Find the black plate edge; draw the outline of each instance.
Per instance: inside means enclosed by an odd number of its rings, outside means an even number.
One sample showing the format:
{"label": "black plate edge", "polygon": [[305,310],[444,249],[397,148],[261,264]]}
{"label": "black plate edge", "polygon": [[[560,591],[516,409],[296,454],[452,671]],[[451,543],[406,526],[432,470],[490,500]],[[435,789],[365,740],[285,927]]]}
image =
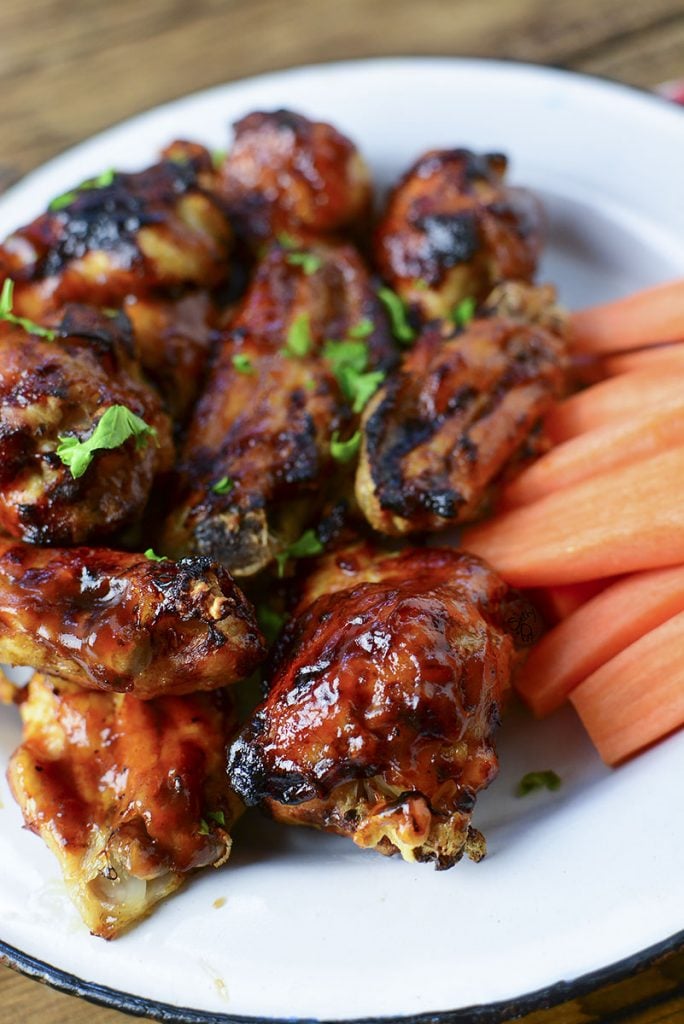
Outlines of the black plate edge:
{"label": "black plate edge", "polygon": [[564,1002],[579,998],[607,984],[615,984],[654,964],[668,954],[684,951],[684,929],[662,941],[622,960],[583,975],[572,981],[560,981],[531,993],[486,1005],[477,1005],[455,1010],[436,1011],[404,1016],[369,1017],[346,1020],[317,1021],[313,1018],[280,1018],[256,1017],[199,1011],[151,1000],[85,981],[28,955],[0,940],[0,963],[68,995],[79,997],[98,1005],[135,1016],[159,1021],[165,1024],[495,1024],[539,1010],[550,1009]]}

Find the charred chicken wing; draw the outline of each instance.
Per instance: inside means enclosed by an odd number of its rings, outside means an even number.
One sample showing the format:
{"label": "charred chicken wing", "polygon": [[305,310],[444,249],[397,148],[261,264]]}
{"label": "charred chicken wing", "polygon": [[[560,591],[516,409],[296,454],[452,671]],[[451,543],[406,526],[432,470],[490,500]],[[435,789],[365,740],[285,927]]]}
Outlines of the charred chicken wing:
{"label": "charred chicken wing", "polygon": [[251,575],[264,567],[302,532],[320,507],[327,478],[341,474],[330,449],[334,437],[348,438],[358,425],[358,412],[394,361],[394,349],[364,268],[353,247],[317,244],[295,254],[311,260],[307,266],[287,247],[274,246],[262,261],[229,333],[224,337],[204,393],[196,409],[181,458],[179,504],[170,519],[161,548],[175,555],[190,553],[208,554],[227,565],[236,575]]}
{"label": "charred chicken wing", "polygon": [[327,557],[306,583],[304,594],[276,649],[268,695],[229,751],[229,773],[232,785],[247,804],[262,803],[277,820],[349,835],[357,844],[387,854],[398,852],[407,860],[434,861],[439,868],[451,867],[465,853],[477,860],[484,855],[484,839],[470,824],[476,794],[494,779],[498,766],[492,738],[520,646],[533,640],[534,620],[526,603],[478,559],[454,550],[421,549],[383,557],[362,546]]}
{"label": "charred chicken wing", "polygon": [[352,227],[368,214],[370,206],[370,181],[368,169],[356,148],[348,139],[329,124],[311,121],[300,115],[284,109],[269,113],[253,112],[235,124],[235,141],[219,171],[219,189],[239,233],[252,244],[262,242],[282,232],[322,235]]}
{"label": "charred chicken wing", "polygon": [[399,368],[370,401],[364,414],[361,453],[356,479],[356,497],[367,519],[378,532],[395,535],[441,529],[474,519],[482,510],[493,483],[525,449],[533,429],[564,387],[566,358],[558,309],[551,303],[552,291],[511,284],[493,293],[489,310],[460,330],[447,320],[428,325]]}
{"label": "charred chicken wing", "polygon": [[[230,225],[211,187],[214,180],[209,154],[201,147],[178,142],[167,149],[167,158],[139,173],[108,173],[54,200],[47,212],[9,237],[0,251],[0,263],[15,281],[16,312],[42,323],[67,302],[81,302],[100,307],[130,306],[143,366],[160,386],[174,414],[182,415],[201,383],[209,345],[209,311],[206,290],[224,283],[229,275]],[[197,300],[177,307],[176,303],[187,291]],[[176,332],[170,328],[175,320],[181,321]]]}
{"label": "charred chicken wing", "polygon": [[191,872],[210,866],[219,866],[227,860],[231,847],[230,830],[242,807],[226,783],[224,747],[236,728],[230,701],[225,692],[141,701],[130,695],[86,692],[71,684],[36,675],[29,684],[28,698],[21,705],[25,739],[11,759],[8,775],[12,791],[22,810],[27,828],[39,835],[59,861],[70,896],[92,933],[111,939],[148,914],[156,904],[179,888]]}
{"label": "charred chicken wing", "polygon": [[501,154],[477,155],[465,149],[426,152],[410,169],[391,193],[385,212],[376,230],[374,252],[380,273],[409,306],[416,307],[426,320],[449,316],[460,301],[466,298],[483,299],[495,284],[505,280],[532,280],[541,244],[541,207],[531,194],[503,183],[508,160]]}
{"label": "charred chicken wing", "polygon": [[0,661],[31,666],[90,689],[128,691],[143,699],[219,688],[249,675],[263,657],[263,644],[251,606],[225,569],[204,558],[156,561],[137,554],[94,548],[46,549],[0,539]]}
{"label": "charred chicken wing", "polygon": [[112,534],[138,517],[145,506],[155,475],[171,464],[170,424],[155,391],[142,380],[134,353],[129,325],[123,316],[108,317],[89,307],[70,306],[50,339],[37,336],[19,325],[0,321],[0,530],[33,543],[71,544]]}

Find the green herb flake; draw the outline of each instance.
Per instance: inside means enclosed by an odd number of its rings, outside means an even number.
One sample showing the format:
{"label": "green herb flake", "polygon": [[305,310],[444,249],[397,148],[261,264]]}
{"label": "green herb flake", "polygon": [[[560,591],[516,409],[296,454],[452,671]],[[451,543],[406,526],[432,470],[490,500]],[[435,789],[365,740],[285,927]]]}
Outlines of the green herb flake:
{"label": "green herb flake", "polygon": [[161,556],[155,553],[154,548],[147,548],[144,553],[145,557],[150,560],[156,562],[163,562],[169,559],[165,556]]}
{"label": "green herb flake", "polygon": [[534,791],[545,788],[551,791],[556,791],[560,788],[562,781],[555,771],[548,770],[542,771],[532,771],[523,776],[516,789],[516,796],[523,797]]}
{"label": "green herb flake", "polygon": [[277,235],[277,240],[280,246],[285,249],[293,250],[298,248],[298,243],[296,238],[286,232],[282,232]]}
{"label": "green herb flake", "polygon": [[308,391],[314,391],[316,388],[316,381],[312,378],[307,378],[304,383],[304,388]]}
{"label": "green herb flake", "polygon": [[355,413],[360,413],[386,376],[383,371],[366,371],[368,360],[368,350],[364,341],[353,340],[329,341],[323,347],[323,357],[328,361],[344,395],[352,404],[352,408]]}
{"label": "green herb flake", "polygon": [[462,328],[472,321],[475,315],[477,303],[474,297],[466,297],[459,302],[450,314],[450,318],[458,327]]}
{"label": "green herb flake", "polygon": [[317,272],[322,266],[322,259],[314,253],[302,251],[289,252],[285,261],[292,266],[300,266],[305,276],[310,276]]}
{"label": "green herb flake", "polygon": [[223,149],[216,149],[211,152],[212,165],[214,169],[218,169],[223,163],[227,156],[227,150]]}
{"label": "green herb flake", "polygon": [[251,375],[255,373],[255,369],[251,360],[245,353],[238,353],[232,356],[232,363],[235,369],[240,373],[246,375]]}
{"label": "green herb flake", "polygon": [[230,493],[234,487],[234,483],[228,476],[223,476],[211,488],[212,492],[218,495],[222,495]]}
{"label": "green herb flake", "polygon": [[8,277],[4,282],[0,296],[0,321],[4,321],[20,327],[29,333],[49,341],[54,340],[57,335],[57,331],[43,327],[26,318],[18,316],[12,313],[13,303],[14,281]]}
{"label": "green herb flake", "polygon": [[59,435],[60,443],[55,453],[70,470],[73,478],[81,478],[90,465],[96,451],[116,449],[132,437],[136,440],[136,450],[145,446],[150,436],[156,437],[156,430],[124,405],[113,405],[107,409],[98,422],[91,436],[81,442],[76,436]]}
{"label": "green herb flake", "polygon": [[362,339],[366,338],[374,332],[374,323],[368,318],[363,318],[355,324],[350,327],[347,333],[349,338],[354,339]]}
{"label": "green herb flake", "polygon": [[342,369],[352,369],[359,373],[365,371],[368,361],[368,352],[367,345],[361,340],[340,341],[329,340],[325,342],[322,353],[324,358],[329,364],[336,377]]}
{"label": "green herb flake", "polygon": [[323,552],[324,547],[313,529],[308,529],[294,542],[290,545],[282,552],[275,557],[278,565],[278,576],[282,578],[288,559],[293,558],[312,557]]}
{"label": "green herb flake", "polygon": [[274,643],[281,631],[283,626],[286,621],[286,616],[276,611],[267,605],[262,605],[257,608],[257,620],[260,628],[269,646]]}
{"label": "green herb flake", "polygon": [[113,183],[116,172],[112,169],[108,169],[97,176],[86,180],[75,188],[53,199],[48,206],[49,212],[57,212],[70,205],[77,197],[80,192],[96,188],[103,188],[107,187]]}
{"label": "green herb flake", "polygon": [[209,819],[224,829],[226,824],[225,819],[225,813],[221,810],[216,811],[211,811],[207,813],[207,818]]}
{"label": "green herb flake", "polygon": [[337,431],[333,434],[330,445],[331,456],[337,461],[344,463],[351,461],[358,453],[361,443],[361,432],[357,430],[347,441],[339,441],[339,435]]}
{"label": "green herb flake", "polygon": [[295,357],[305,357],[310,351],[313,341],[311,334],[309,316],[307,313],[302,313],[296,317],[288,329],[285,346],[285,352],[288,356]]}
{"label": "green herb flake", "polygon": [[198,830],[198,834],[203,835],[209,835],[211,830],[208,822],[204,819],[200,819]]}
{"label": "green herb flake", "polygon": [[395,338],[403,344],[409,344],[415,339],[415,333],[408,320],[405,305],[400,297],[388,287],[381,287],[377,293],[388,313]]}

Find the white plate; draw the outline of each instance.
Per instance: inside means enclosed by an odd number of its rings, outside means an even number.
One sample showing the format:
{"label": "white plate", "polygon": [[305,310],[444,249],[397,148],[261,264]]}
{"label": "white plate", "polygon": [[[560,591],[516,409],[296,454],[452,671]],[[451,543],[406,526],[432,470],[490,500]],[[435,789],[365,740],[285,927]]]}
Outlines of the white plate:
{"label": "white plate", "polygon": [[[684,776],[684,734],[676,736],[615,772],[603,767],[571,711],[538,725],[520,711],[508,718],[501,733],[502,774],[476,807],[475,823],[487,834],[490,856],[443,873],[358,850],[346,839],[278,827],[250,814],[237,832],[234,858],[222,871],[205,873],[129,935],[111,944],[89,936],[63,892],[56,863],[38,839],[21,829],[21,817],[3,781],[0,787],[0,939],[51,967],[46,973],[60,985],[73,984],[55,971],[69,972],[88,983],[199,1011],[253,1016],[349,1018],[456,1010],[485,1003],[487,1020],[513,1011],[492,1005],[586,975],[669,940],[683,926],[684,902],[682,783]],[[0,234],[36,215],[50,198],[106,167],[137,168],[152,160],[158,147],[179,135],[224,147],[228,122],[253,109],[287,106],[333,122],[357,141],[382,184],[394,178],[426,147],[459,145],[507,151],[512,160],[512,178],[541,192],[550,215],[551,240],[540,276],[558,282],[562,298],[571,305],[605,299],[684,273],[684,215],[680,173],[684,163],[684,116],[663,102],[622,86],[549,69],[483,61],[399,59],[305,68],[220,87],[149,112],[78,147],[31,175],[0,201]],[[562,790],[516,799],[512,791],[522,773],[553,767],[563,778]],[[20,737],[15,712],[0,711],[0,757],[5,761]],[[561,998],[558,988],[540,999]]]}

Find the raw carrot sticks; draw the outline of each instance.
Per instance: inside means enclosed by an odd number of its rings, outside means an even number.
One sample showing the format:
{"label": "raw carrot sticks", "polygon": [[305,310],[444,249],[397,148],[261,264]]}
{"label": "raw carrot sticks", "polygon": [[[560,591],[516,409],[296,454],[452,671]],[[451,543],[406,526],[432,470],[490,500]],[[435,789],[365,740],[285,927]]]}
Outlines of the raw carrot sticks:
{"label": "raw carrot sticks", "polygon": [[571,314],[570,329],[573,346],[576,351],[596,353],[606,353],[620,351],[645,345],[684,339],[684,278],[635,293],[625,298],[588,308]]}

